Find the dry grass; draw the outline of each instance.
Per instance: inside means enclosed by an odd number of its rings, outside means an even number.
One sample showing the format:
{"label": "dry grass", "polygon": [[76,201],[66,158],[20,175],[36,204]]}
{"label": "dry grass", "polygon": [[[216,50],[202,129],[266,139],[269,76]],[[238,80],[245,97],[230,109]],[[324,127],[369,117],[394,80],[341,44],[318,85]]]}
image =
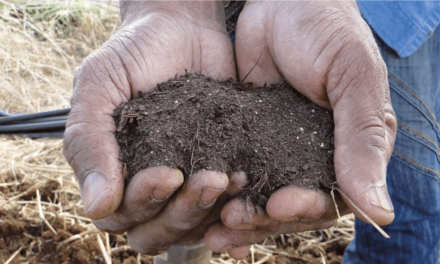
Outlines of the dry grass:
{"label": "dry grass", "polygon": [[[88,218],[84,217],[78,186],[73,173],[61,154],[62,140],[47,139],[33,140],[22,138],[0,138],[0,234],[10,233],[10,237],[0,237],[0,263],[47,263],[41,259],[51,252],[65,252],[72,257],[79,252],[100,263],[116,263],[122,258],[129,259],[135,263],[151,263],[152,258],[138,255],[126,247],[126,237],[109,235],[96,229]],[[101,45],[112,34],[119,24],[119,20],[116,10],[103,6],[92,5],[88,2],[49,2],[48,4],[35,6],[32,2],[23,3],[0,1],[0,87],[0,109],[12,112],[31,112],[56,109],[68,107],[73,75],[77,67],[86,56]],[[263,243],[253,246],[251,253],[246,260],[236,261],[229,258],[227,254],[215,254],[211,263],[341,263],[341,250],[353,237],[353,218],[344,216],[335,227],[327,230],[285,235],[266,239]],[[92,245],[85,249],[80,246],[88,243]],[[93,251],[92,255],[86,255]]]}
{"label": "dry grass", "polygon": [[7,110],[11,112],[33,112],[68,107],[72,86],[72,78],[77,67],[84,58],[109,38],[118,25],[119,19],[114,9],[91,5],[88,1],[78,2],[67,1],[57,2],[49,2],[43,6],[29,2],[18,5],[10,2],[0,1],[0,87],[0,109]]}

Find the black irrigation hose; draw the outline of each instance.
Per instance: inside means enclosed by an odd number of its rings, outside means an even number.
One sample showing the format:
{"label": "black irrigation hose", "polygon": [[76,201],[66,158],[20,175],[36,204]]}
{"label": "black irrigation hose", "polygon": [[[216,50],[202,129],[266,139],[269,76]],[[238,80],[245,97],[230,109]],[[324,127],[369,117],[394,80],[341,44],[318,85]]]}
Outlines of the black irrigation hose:
{"label": "black irrigation hose", "polygon": [[66,108],[66,109],[55,110],[51,111],[35,113],[31,114],[25,114],[15,115],[4,117],[0,117],[0,125],[15,123],[21,121],[36,119],[40,118],[56,116],[60,116],[69,114],[71,109],[70,108]]}
{"label": "black irrigation hose", "polygon": [[63,136],[67,120],[71,109],[69,108],[63,109],[43,112],[28,114],[19,114],[11,115],[0,109],[0,136],[17,136],[33,138],[40,138],[44,137],[57,138],[62,138]]}
{"label": "black irrigation hose", "polygon": [[6,112],[0,109],[0,117],[3,116],[8,116],[10,115]]}
{"label": "black irrigation hose", "polygon": [[0,126],[0,135],[1,133],[22,132],[31,132],[54,129],[61,128],[65,128],[66,122],[67,121],[55,121],[53,122],[36,123],[30,124],[24,124],[6,125]]}
{"label": "black irrigation hose", "polygon": [[59,121],[67,121],[68,116],[53,116],[55,117],[50,117],[34,119],[24,121],[9,123],[12,124],[23,124],[40,123],[50,122]]}

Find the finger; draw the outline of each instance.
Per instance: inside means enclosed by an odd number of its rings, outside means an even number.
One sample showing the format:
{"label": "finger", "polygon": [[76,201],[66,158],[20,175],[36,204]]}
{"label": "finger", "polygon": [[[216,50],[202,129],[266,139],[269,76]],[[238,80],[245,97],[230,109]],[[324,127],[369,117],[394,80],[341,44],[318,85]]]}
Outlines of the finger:
{"label": "finger", "polygon": [[250,247],[251,246],[242,246],[240,247],[234,248],[227,250],[228,253],[230,257],[234,258],[234,259],[238,260],[246,258],[247,254],[249,253]]}
{"label": "finger", "polygon": [[261,216],[256,209],[250,215],[248,211],[249,210],[248,205],[245,204],[245,202],[238,198],[231,201],[224,206],[222,210],[221,215],[222,222],[226,227],[239,230],[242,229],[250,230],[255,229],[259,226],[276,225],[278,221],[267,216],[267,214]]}
{"label": "finger", "polygon": [[[338,185],[340,189],[350,200],[344,198],[347,204],[359,218],[367,222],[363,215],[352,204],[354,204],[379,225],[385,225],[391,223],[394,218],[394,209],[386,187],[386,169],[389,157],[392,151],[396,132],[397,122],[388,96],[387,71],[375,45],[370,48],[376,53],[372,55],[361,51],[356,57],[360,56],[362,65],[357,62],[349,61],[349,65],[342,64],[330,74],[328,89],[333,92],[328,96],[334,110],[335,130],[335,155],[334,159]],[[362,78],[358,78],[360,67],[362,70]],[[345,73],[341,78],[340,71],[345,68]]]}
{"label": "finger", "polygon": [[[209,248],[213,250],[227,250],[246,245],[250,245],[258,242],[270,235],[276,235],[286,233],[299,232],[327,228],[333,225],[335,221],[332,219],[336,218],[336,213],[327,210],[328,205],[321,201],[326,201],[326,197],[320,197],[320,195],[316,195],[314,191],[306,190],[302,193],[302,189],[293,186],[293,191],[286,188],[281,190],[289,191],[286,193],[279,191],[281,195],[271,196],[276,203],[272,212],[282,220],[287,222],[282,222],[273,218],[268,215],[260,215],[255,209],[253,214],[248,213],[247,206],[243,201],[236,199],[225,205],[222,211],[222,221],[223,225],[216,225],[210,228],[205,235],[205,241]],[[303,201],[299,201],[294,203],[289,203],[290,198],[299,198],[295,195],[303,195],[306,199],[315,198],[323,205],[315,207],[310,205],[315,201],[310,201],[310,204]],[[288,205],[284,208],[277,209],[276,204],[295,204],[293,210]],[[283,213],[285,209],[292,213],[295,208],[294,215]],[[271,209],[271,204],[267,206]],[[282,197],[281,201],[277,200]],[[344,204],[341,200],[339,203]]]}
{"label": "finger", "polygon": [[119,233],[124,232],[137,223],[145,222],[154,217],[165,204],[170,197],[181,185],[184,179],[183,174],[179,170],[166,167],[153,167],[139,172],[135,175],[126,188],[124,196],[121,205],[115,213],[106,218],[92,221],[99,229],[113,233]]}
{"label": "finger", "polygon": [[229,196],[233,196],[239,193],[248,183],[249,182],[245,172],[241,171],[240,172],[236,172],[232,173],[230,180],[230,183],[228,188],[228,192]]}
{"label": "finger", "polygon": [[283,223],[273,226],[270,225],[260,229],[252,230],[234,230],[227,227],[220,223],[218,223],[209,228],[204,237],[206,246],[213,251],[219,251],[228,250],[248,245],[252,245],[260,242],[269,236],[290,233],[294,233],[328,228],[333,225],[334,221],[316,224],[308,224],[289,222]]}
{"label": "finger", "polygon": [[310,224],[315,223],[320,223],[332,221],[338,217],[334,203],[337,203],[339,213],[341,216],[350,212],[348,208],[339,197],[335,197],[335,202],[330,196],[320,192],[294,187],[288,187],[278,191],[271,195],[266,206],[267,215],[260,214],[256,208],[252,214],[248,214],[248,206],[241,199],[235,199],[231,201],[223,207],[221,214],[222,223],[227,227],[233,229],[242,229],[251,230],[261,228],[265,226],[274,226],[280,222],[286,222],[291,221]]}
{"label": "finger", "polygon": [[248,180],[244,172],[232,173],[229,182],[228,190],[220,195],[211,211],[196,228],[192,230],[177,241],[177,243],[197,243],[203,238],[204,234],[209,227],[214,223],[220,220],[220,214],[224,205],[232,198],[230,197],[237,194],[248,184]]}
{"label": "finger", "polygon": [[328,194],[318,191],[310,190],[292,186],[281,189],[273,194],[272,194],[267,203],[266,208],[268,215],[272,218],[281,221],[296,221],[312,223],[316,221],[332,221],[338,217],[338,211],[341,216],[349,213],[350,211],[346,205],[342,201],[339,196],[335,196],[335,200]]}
{"label": "finger", "polygon": [[183,188],[167,205],[165,209],[158,215],[150,221],[136,226],[128,231],[128,240],[132,248],[141,253],[151,255],[156,255],[167,249],[172,243],[180,238],[193,228],[200,224],[205,217],[210,211],[218,197],[226,190],[229,182],[227,175],[219,172],[209,171],[199,171],[188,179]]}
{"label": "finger", "polygon": [[[127,100],[130,93],[118,87],[129,86],[127,79],[121,69],[124,67],[107,67],[105,62],[99,60],[95,54],[87,59],[84,63],[76,77],[73,97],[71,101],[72,107],[64,135],[64,144],[63,153],[76,174],[81,190],[81,195],[85,214],[92,219],[101,219],[113,213],[119,205],[123,194],[124,180],[122,176],[122,168],[119,158],[119,148],[114,136],[115,126],[112,116],[114,108]],[[111,60],[110,54],[106,59]],[[111,80],[119,80],[114,82]]]}

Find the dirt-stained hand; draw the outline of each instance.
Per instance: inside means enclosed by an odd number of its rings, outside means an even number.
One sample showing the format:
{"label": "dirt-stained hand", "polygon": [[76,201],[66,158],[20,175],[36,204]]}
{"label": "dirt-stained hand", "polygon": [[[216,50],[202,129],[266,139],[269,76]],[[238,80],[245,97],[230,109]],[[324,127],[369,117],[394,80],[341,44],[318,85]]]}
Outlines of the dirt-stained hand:
{"label": "dirt-stained hand", "polygon": [[[104,230],[112,232],[122,232],[130,229],[139,230],[138,224],[144,223],[157,215],[161,209],[163,213],[171,211],[167,207],[168,200],[183,183],[183,175],[179,170],[163,167],[151,168],[138,172],[126,187],[124,184],[118,146],[115,137],[115,126],[112,116],[113,110],[125,102],[136,97],[139,91],[146,91],[154,88],[157,84],[185,71],[201,73],[220,79],[235,78],[235,66],[231,43],[225,30],[223,8],[221,2],[161,2],[121,1],[122,25],[110,40],[85,60],[75,77],[71,111],[65,132],[63,153],[75,172],[80,185],[85,214],[94,220],[95,225]],[[181,210],[170,214],[167,222],[171,225],[187,221],[188,226],[197,225],[210,209],[211,204],[203,202],[206,207],[200,209],[198,203],[189,203],[200,200],[213,201],[225,190],[229,183],[227,177],[211,172],[199,172],[212,180],[202,182],[188,181],[182,191],[190,196],[177,195],[171,204],[184,205],[195,214],[189,215]],[[171,230],[161,229],[154,234],[165,238]],[[130,240],[134,241],[135,237],[131,231]]]}
{"label": "dirt-stained hand", "polygon": [[[236,55],[239,77],[242,78],[250,72],[246,80],[260,85],[280,82],[284,78],[300,92],[319,105],[333,110],[335,125],[335,166],[338,188],[345,193],[347,197],[378,224],[383,225],[391,223],[394,218],[393,207],[386,186],[386,169],[389,158],[392,153],[396,132],[397,121],[390,102],[386,68],[369,27],[362,18],[354,1],[292,1],[274,2],[257,1],[247,3],[239,18],[236,39]],[[324,223],[330,221],[335,217],[333,204],[329,202],[329,195],[300,189],[293,187],[288,187],[277,192],[270,197],[266,209],[268,216],[279,223],[275,228],[269,229],[275,234],[286,231],[283,222],[292,221]],[[251,244],[265,238],[258,231],[265,226],[247,218],[247,213],[239,209],[243,206],[234,200],[223,209],[222,216],[225,226],[213,228],[205,236],[208,246],[215,250],[224,249],[220,244],[238,247]],[[231,228],[238,222],[249,223],[253,232],[249,232],[246,239],[244,234],[226,231],[226,226]],[[345,203],[361,220],[367,220],[344,198]],[[238,257],[242,256],[247,248],[239,248],[232,251]],[[302,229],[291,223],[290,231]],[[220,243],[218,237],[229,237]]]}
{"label": "dirt-stained hand", "polygon": [[244,173],[236,173],[232,174],[229,181],[226,174],[218,172],[208,172],[200,171],[190,177],[185,184],[182,190],[168,202],[167,206],[157,215],[152,219],[142,224],[137,225],[128,231],[128,240],[131,246],[137,251],[144,254],[153,255],[159,254],[166,250],[172,243],[195,243],[200,241],[203,237],[207,229],[214,223],[220,221],[220,212],[225,203],[229,201],[233,195],[237,194],[248,182]]}
{"label": "dirt-stained hand", "polygon": [[[263,213],[255,207],[250,208],[250,205],[238,199],[235,199],[226,204],[221,211],[222,223],[217,223],[210,228],[205,235],[205,241],[208,247],[215,251],[220,251],[227,250],[230,256],[237,259],[241,259],[245,257],[249,250],[249,245],[263,241],[267,236],[329,228],[334,224],[334,220],[337,216],[332,198],[324,194],[310,190],[306,190],[295,187],[290,187],[275,193],[273,196],[280,196],[284,199],[283,203],[275,204],[268,204],[267,207],[273,209],[269,214]],[[340,214],[345,214],[349,212],[342,200],[336,199]],[[290,214],[288,218],[281,220],[273,217],[272,215],[278,213],[283,213],[287,210]],[[295,218],[290,218],[293,214]],[[271,202],[275,200],[271,198]]]}

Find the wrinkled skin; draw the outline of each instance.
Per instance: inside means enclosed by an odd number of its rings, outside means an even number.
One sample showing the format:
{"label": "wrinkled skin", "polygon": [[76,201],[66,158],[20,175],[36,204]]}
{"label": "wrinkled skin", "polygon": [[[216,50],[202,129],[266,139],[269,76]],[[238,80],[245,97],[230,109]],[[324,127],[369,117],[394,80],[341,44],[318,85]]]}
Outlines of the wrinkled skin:
{"label": "wrinkled skin", "polygon": [[[267,203],[265,215],[249,214],[243,202],[237,199],[225,203],[247,183],[244,174],[236,174],[229,179],[223,173],[205,171],[194,174],[176,194],[175,191],[182,185],[183,177],[179,171],[163,167],[147,169],[136,174],[128,186],[124,186],[118,146],[114,137],[115,126],[111,117],[114,108],[134,97],[138,91],[145,91],[185,69],[221,79],[236,76],[231,44],[225,32],[222,7],[220,2],[128,2],[121,5],[122,25],[120,30],[100,49],[86,59],[75,79],[71,111],[64,140],[64,154],[78,177],[86,213],[100,229],[112,232],[128,231],[129,243],[135,250],[152,255],[162,252],[173,242],[194,242],[204,235],[206,244],[213,250],[226,250],[236,259],[245,257],[250,246],[270,235],[326,228],[332,225],[337,216],[333,201],[329,194],[292,187],[287,187],[273,194]],[[239,18],[236,40],[236,57],[239,77],[243,78],[258,61],[246,80],[259,85],[279,82],[284,78],[299,91],[321,106],[333,109],[335,122],[335,164],[338,187],[360,208],[381,226],[393,221],[394,213],[385,185],[386,165],[391,154],[396,132],[396,119],[390,103],[386,69],[370,31],[358,12],[355,2],[248,2]],[[367,220],[344,198],[336,200],[341,215],[353,211],[360,219]]]}
{"label": "wrinkled skin", "polygon": [[[135,97],[139,91],[145,91],[155,88],[157,84],[185,71],[202,73],[219,79],[236,78],[236,72],[231,43],[225,30],[223,8],[221,3],[207,2],[188,3],[168,2],[164,3],[124,2],[121,7],[123,22],[117,33],[98,50],[86,59],[75,76],[73,97],[71,101],[72,109],[65,132],[63,153],[73,169],[79,181],[85,213],[99,229],[111,232],[120,233],[128,230],[129,243],[135,249],[144,253],[157,254],[164,250],[173,242],[182,238],[187,232],[200,224],[213,208],[216,199],[223,194],[228,197],[227,187],[231,186],[231,192],[246,183],[246,178],[234,177],[230,179],[223,173],[205,171],[196,173],[187,181],[177,195],[172,196],[177,189],[181,187],[184,179],[182,173],[174,169],[163,167],[151,168],[138,172],[127,186],[124,186],[121,163],[119,159],[119,149],[114,135],[115,127],[112,115],[115,108]],[[205,226],[215,220],[207,218]],[[142,236],[153,232],[156,236]],[[204,232],[198,231],[200,237]]]}
{"label": "wrinkled skin", "polygon": [[[246,80],[260,85],[280,82],[285,78],[293,87],[319,105],[334,110],[335,132],[335,165],[337,185],[350,199],[358,207],[380,225],[386,225],[394,220],[394,212],[385,184],[386,167],[393,148],[397,122],[390,102],[386,68],[368,26],[362,19],[355,3],[342,1],[331,2],[323,1],[316,2],[302,1],[268,2],[261,1],[247,3],[239,18],[236,39],[236,55],[239,77],[243,78],[258,61],[256,67],[251,71]],[[206,244],[213,250],[229,250],[230,255],[236,258],[244,258],[250,245],[263,240],[266,236],[284,233],[317,229],[330,226],[332,221],[337,217],[335,207],[329,194],[304,190],[294,187],[288,187],[277,192],[270,197],[266,207],[267,215],[261,216],[255,213],[250,218],[246,212],[243,202],[236,200],[230,202],[222,210],[222,222],[213,226],[205,236]],[[338,201],[338,207],[342,215],[351,211],[363,220],[368,221],[344,197],[344,202]]]}

